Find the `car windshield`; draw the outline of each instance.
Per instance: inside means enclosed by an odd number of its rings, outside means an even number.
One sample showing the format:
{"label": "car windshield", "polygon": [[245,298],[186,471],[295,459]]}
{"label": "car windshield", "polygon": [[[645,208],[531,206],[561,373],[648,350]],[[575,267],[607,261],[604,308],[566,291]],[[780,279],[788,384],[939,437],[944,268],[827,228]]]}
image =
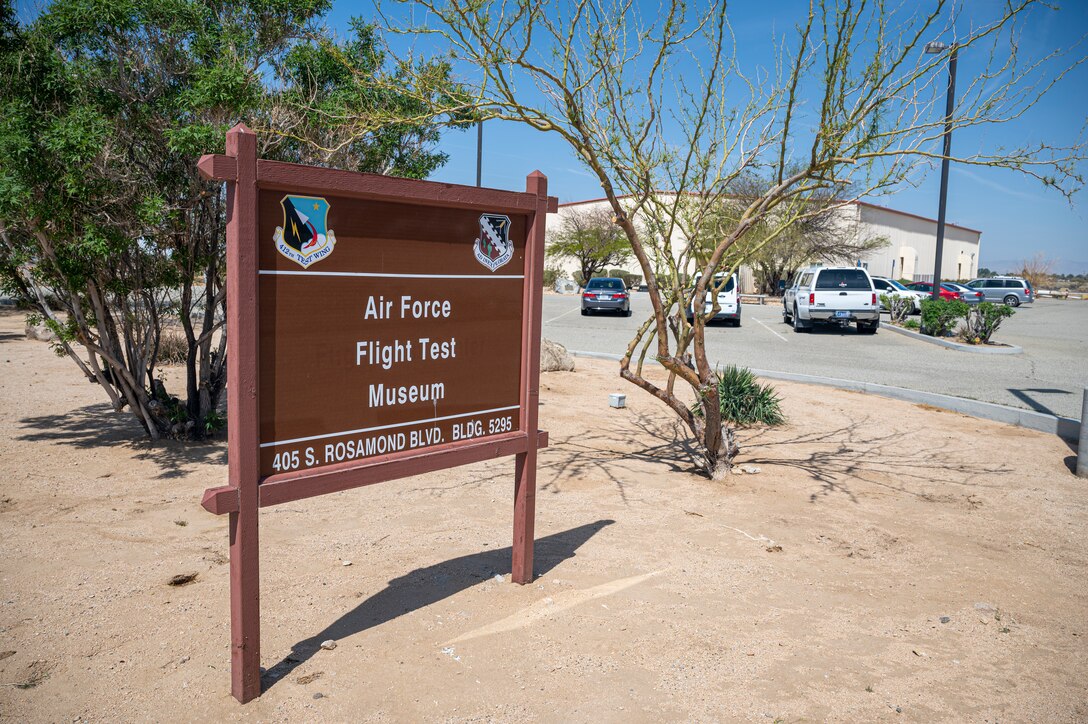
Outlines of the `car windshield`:
{"label": "car windshield", "polygon": [[819,272],[816,283],[816,290],[830,289],[870,290],[871,286],[868,278],[864,271],[859,269],[824,269]]}
{"label": "car windshield", "polygon": [[[722,276],[716,276],[713,281],[711,286],[715,288],[719,287],[725,281],[724,285],[720,288],[719,293],[723,293],[732,291],[735,285],[735,277],[731,276],[726,280],[724,280]],[[698,284],[699,277],[696,277],[695,284]],[[708,291],[710,290],[710,286],[708,286]],[[692,288],[694,290],[694,284]]]}
{"label": "car windshield", "polygon": [[586,288],[587,291],[591,290],[595,291],[600,290],[622,291],[626,289],[621,279],[611,278],[596,278],[591,280]]}

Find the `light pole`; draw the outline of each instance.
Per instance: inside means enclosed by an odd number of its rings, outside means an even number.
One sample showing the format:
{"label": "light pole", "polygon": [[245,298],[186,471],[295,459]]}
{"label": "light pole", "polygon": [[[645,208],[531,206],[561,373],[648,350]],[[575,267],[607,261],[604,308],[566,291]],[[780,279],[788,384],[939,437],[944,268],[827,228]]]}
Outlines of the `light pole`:
{"label": "light pole", "polygon": [[941,272],[945,226],[950,153],[951,149],[952,116],[954,108],[955,84],[958,48],[956,44],[949,45],[937,40],[926,44],[925,49],[926,54],[939,54],[951,49],[944,132],[939,207],[933,285],[931,297],[936,302],[940,297]]}
{"label": "light pole", "polygon": [[477,126],[478,131],[477,136],[477,156],[476,179],[476,187],[482,187],[482,161],[483,121],[479,120]]}

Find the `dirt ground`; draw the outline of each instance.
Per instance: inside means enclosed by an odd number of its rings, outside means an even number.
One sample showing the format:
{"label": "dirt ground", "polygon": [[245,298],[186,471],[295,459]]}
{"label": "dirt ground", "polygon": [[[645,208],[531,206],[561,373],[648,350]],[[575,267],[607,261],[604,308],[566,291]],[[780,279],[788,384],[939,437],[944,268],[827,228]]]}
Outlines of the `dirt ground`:
{"label": "dirt ground", "polygon": [[[544,374],[541,419],[553,442],[540,458],[535,583],[523,587],[509,583],[513,460],[505,459],[267,509],[261,513],[264,695],[243,707],[229,696],[227,521],[199,508],[202,490],[225,482],[225,445],[145,444],[129,416],[110,414],[100,392],[42,343],[23,340],[22,317],[0,316],[0,684],[0,719],[7,721],[759,721],[1088,721],[1088,483],[1069,473],[1073,450],[1055,437],[876,397],[778,382],[790,424],[770,431],[745,431],[740,462],[761,468],[719,485],[696,474],[688,447],[663,407],[614,377],[613,363],[578,360],[579,372]],[[628,409],[609,409],[607,395],[626,391]],[[168,585],[178,574],[196,574],[187,586]]]}

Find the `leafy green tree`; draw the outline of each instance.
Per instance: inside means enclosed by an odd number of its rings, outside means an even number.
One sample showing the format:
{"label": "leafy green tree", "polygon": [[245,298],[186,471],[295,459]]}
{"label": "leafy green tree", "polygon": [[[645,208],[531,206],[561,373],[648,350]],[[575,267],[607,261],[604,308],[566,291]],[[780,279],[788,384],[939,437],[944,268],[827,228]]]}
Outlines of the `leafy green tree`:
{"label": "leafy green tree", "polygon": [[632,258],[631,249],[623,232],[612,220],[612,209],[604,207],[591,207],[587,209],[572,209],[562,215],[557,226],[549,235],[547,254],[552,259],[572,258],[578,263],[581,274],[579,284],[585,284],[590,279],[612,266],[622,265]]}
{"label": "leafy green tree", "polygon": [[[329,0],[245,0],[228,4],[199,0],[56,0],[33,22],[20,26],[4,3],[0,44],[0,285],[29,301],[58,336],[56,352],[69,356],[86,376],[100,385],[116,410],[130,409],[153,440],[165,435],[200,438],[222,425],[217,411],[226,376],[224,253],[225,189],[201,180],[194,163],[202,153],[222,152],[226,129],[243,119],[262,132],[262,155],[300,161],[341,163],[353,169],[422,176],[446,160],[428,149],[435,137],[431,120],[382,129],[323,159],[313,156],[335,129],[335,121],[316,119],[322,109],[358,117],[375,108],[383,123],[406,109],[394,91],[399,65],[387,72],[377,35],[359,23],[352,38],[340,46],[320,37],[318,22]],[[157,365],[164,335],[183,338],[186,352],[184,393],[169,392]],[[337,67],[366,68],[376,84],[371,95],[353,79],[347,91]],[[442,78],[442,66],[413,68]]]}

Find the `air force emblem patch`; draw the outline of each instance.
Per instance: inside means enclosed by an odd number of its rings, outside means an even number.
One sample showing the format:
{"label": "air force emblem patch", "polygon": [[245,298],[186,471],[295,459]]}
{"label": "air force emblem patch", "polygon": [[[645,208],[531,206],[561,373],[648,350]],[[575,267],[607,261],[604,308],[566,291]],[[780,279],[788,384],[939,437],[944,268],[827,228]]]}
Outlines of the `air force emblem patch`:
{"label": "air force emblem patch", "polygon": [[276,228],[274,238],[278,252],[305,268],[325,258],[332,253],[336,241],[333,231],[327,228],[327,216],[330,204],[323,198],[291,195],[287,195],[281,201],[284,213],[284,224]]}
{"label": "air force emblem patch", "polygon": [[479,217],[480,235],[475,241],[474,254],[479,262],[493,272],[510,261],[513,255],[513,244],[509,238],[510,220],[508,216],[495,214],[484,214]]}

